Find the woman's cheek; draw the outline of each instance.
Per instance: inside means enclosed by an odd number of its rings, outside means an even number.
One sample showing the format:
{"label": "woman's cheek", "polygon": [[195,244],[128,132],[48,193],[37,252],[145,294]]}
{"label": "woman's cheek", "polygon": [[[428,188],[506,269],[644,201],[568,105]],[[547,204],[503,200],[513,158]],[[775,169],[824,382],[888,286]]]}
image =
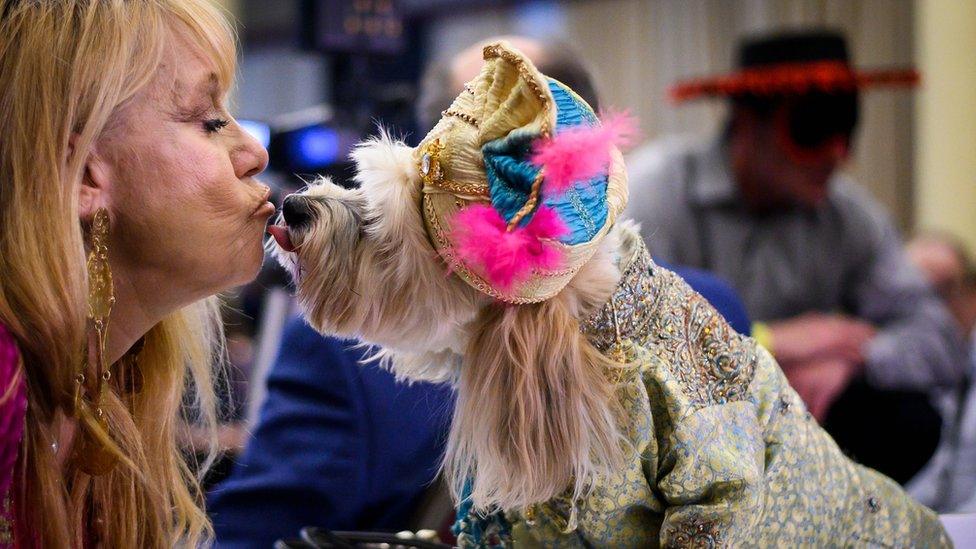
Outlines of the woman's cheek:
{"label": "woman's cheek", "polygon": [[264,225],[250,216],[256,206],[247,190],[246,185],[237,179],[226,152],[220,149],[207,150],[201,146],[185,151],[183,201],[186,205],[184,212],[187,217],[192,216],[192,221],[187,219],[187,225],[194,226],[192,241],[187,243],[194,254],[201,253],[209,271],[223,281],[223,286],[231,286],[245,283],[253,279],[263,261],[263,239]]}
{"label": "woman's cheek", "polygon": [[263,262],[264,252],[263,244],[264,222],[251,216],[256,206],[246,192],[244,185],[235,179],[232,185],[216,185],[209,191],[211,207],[211,233],[215,242],[220,242],[220,251],[214,255],[223,257],[218,268],[230,270],[226,274],[232,279],[234,284],[243,284],[253,280]]}

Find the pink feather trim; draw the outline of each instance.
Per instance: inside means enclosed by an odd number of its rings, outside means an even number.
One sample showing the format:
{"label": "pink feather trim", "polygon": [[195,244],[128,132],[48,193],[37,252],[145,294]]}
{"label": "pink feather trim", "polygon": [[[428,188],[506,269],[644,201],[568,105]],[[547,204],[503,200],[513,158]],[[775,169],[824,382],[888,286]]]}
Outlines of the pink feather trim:
{"label": "pink feather trim", "polygon": [[583,125],[562,131],[554,136],[537,143],[533,151],[531,162],[544,170],[544,194],[555,195],[564,193],[575,183],[591,179],[605,172],[611,162],[611,152],[614,147],[623,148],[630,144],[637,134],[637,126],[634,118],[626,113],[606,113],[601,118],[601,124],[592,126]]}
{"label": "pink feather trim", "polygon": [[477,204],[465,208],[457,213],[452,221],[451,239],[457,256],[465,262],[477,267],[493,287],[505,292],[527,280],[535,269],[555,270],[561,268],[564,260],[561,251],[550,242],[569,233],[569,229],[555,211],[545,206],[540,206],[527,224],[511,231],[507,231],[507,223],[491,205]]}

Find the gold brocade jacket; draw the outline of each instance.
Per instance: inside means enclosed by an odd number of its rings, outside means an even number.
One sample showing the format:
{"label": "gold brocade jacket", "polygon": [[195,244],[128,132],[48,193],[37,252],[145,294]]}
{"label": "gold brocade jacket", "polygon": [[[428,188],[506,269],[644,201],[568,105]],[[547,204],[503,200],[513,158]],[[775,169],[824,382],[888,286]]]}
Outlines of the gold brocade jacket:
{"label": "gold brocade jacket", "polygon": [[622,279],[609,302],[581,327],[601,352],[623,354],[637,366],[620,380],[619,393],[627,415],[623,428],[638,452],[626,467],[576,502],[561,498],[498,517],[461,516],[457,527],[460,547],[516,546],[637,548],[656,547],[937,547],[952,546],[935,513],[912,500],[895,482],[848,459],[811,416],[770,354],[752,339],[734,332],[704,298],[693,291],[679,276],[655,265],[638,236],[630,235],[621,261]]}

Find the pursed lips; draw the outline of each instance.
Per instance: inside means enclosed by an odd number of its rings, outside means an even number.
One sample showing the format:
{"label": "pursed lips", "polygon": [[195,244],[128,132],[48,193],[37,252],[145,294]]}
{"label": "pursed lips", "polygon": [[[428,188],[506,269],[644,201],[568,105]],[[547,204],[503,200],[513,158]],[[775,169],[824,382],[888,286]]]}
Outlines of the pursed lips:
{"label": "pursed lips", "polygon": [[264,190],[256,207],[252,212],[251,217],[257,217],[262,216],[266,218],[274,214],[276,210],[274,204],[269,201],[271,194],[271,189],[266,185],[261,185],[264,189]]}

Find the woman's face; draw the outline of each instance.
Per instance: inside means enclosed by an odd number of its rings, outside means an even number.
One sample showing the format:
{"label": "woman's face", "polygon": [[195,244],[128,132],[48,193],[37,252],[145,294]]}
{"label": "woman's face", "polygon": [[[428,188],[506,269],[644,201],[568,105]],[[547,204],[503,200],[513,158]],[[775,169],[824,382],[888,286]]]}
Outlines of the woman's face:
{"label": "woman's face", "polygon": [[167,299],[186,303],[253,280],[263,261],[262,239],[267,219],[275,212],[269,201],[269,189],[254,178],[265,169],[268,159],[266,150],[237,124],[221,101],[226,90],[219,89],[215,65],[176,30],[172,32],[161,64],[152,82],[123,107],[95,146],[94,161],[89,163],[89,176],[105,181],[105,200],[112,224],[109,251],[113,271],[120,271],[137,290],[178,294]]}

